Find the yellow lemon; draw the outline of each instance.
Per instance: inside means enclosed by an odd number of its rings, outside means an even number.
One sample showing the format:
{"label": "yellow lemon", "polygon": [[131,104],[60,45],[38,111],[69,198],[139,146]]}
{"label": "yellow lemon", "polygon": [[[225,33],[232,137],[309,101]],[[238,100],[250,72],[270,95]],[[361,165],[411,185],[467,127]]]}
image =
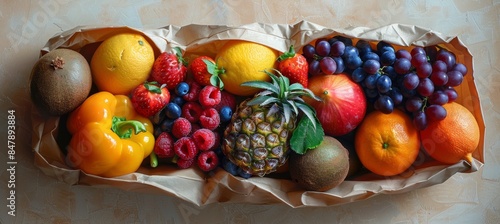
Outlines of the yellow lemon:
{"label": "yellow lemon", "polygon": [[153,65],[155,58],[153,48],[145,38],[141,34],[135,33],[121,33],[108,38],[101,43],[94,53],[91,60],[91,65],[92,77],[98,89],[102,91],[108,91],[114,94],[127,94],[132,91],[135,87],[147,80]]}
{"label": "yellow lemon", "polygon": [[251,96],[260,90],[252,87],[247,87],[239,86],[244,82],[257,80],[264,81],[270,81],[270,77],[263,71],[267,70],[270,71],[270,69],[275,68],[277,59],[279,55],[278,51],[269,47],[253,42],[238,40],[230,40],[219,50],[215,58],[218,68],[224,70],[224,73],[220,74],[219,76],[224,85],[225,90],[233,94],[241,96]]}

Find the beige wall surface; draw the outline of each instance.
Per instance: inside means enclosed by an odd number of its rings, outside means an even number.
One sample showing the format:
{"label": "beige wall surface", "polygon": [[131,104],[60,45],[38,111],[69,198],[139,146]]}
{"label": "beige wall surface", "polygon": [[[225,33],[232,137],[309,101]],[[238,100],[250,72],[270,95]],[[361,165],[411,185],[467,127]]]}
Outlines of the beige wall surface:
{"label": "beige wall surface", "polygon": [[[15,154],[17,164],[14,176],[5,161],[7,156],[7,128],[0,129],[2,149],[1,156],[4,169],[0,169],[1,198],[0,223],[338,223],[500,223],[500,122],[500,0],[445,0],[341,1],[315,0],[311,1],[261,0],[203,0],[169,1],[152,0],[140,1],[121,0],[99,1],[55,0],[31,1],[27,0],[15,1],[2,0],[0,4],[0,84],[1,126],[5,127],[8,122],[8,110],[15,110],[16,134]],[[31,67],[37,59],[40,50],[49,38],[58,33],[82,25],[129,26],[139,28],[159,28],[170,24],[180,26],[191,24],[221,24],[235,26],[255,22],[292,24],[305,20],[328,27],[341,28],[352,26],[378,27],[394,23],[422,26],[450,36],[458,36],[474,56],[474,74],[486,126],[484,149],[485,164],[478,172],[454,175],[444,183],[402,194],[380,195],[366,200],[330,207],[293,209],[285,205],[213,204],[202,207],[197,207],[178,198],[114,189],[78,185],[72,186],[47,176],[34,166],[31,139],[30,104],[28,82]],[[9,193],[7,187],[13,176],[16,185],[15,192],[16,211],[15,216],[9,215]]]}

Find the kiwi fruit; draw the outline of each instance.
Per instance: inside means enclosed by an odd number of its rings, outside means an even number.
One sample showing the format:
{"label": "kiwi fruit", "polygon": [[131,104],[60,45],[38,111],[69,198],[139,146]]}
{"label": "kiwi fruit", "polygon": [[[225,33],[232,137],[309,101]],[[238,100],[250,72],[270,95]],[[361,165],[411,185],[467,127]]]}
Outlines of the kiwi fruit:
{"label": "kiwi fruit", "polygon": [[291,179],[307,190],[316,191],[326,191],[340,185],[345,179],[349,170],[349,151],[336,139],[329,136],[324,136],[323,142],[317,147],[308,151],[302,155],[295,153],[291,153],[289,160],[289,170]]}
{"label": "kiwi fruit", "polygon": [[89,95],[92,85],[92,80],[90,66],[84,57],[76,51],[62,48],[48,52],[38,59],[32,69],[30,79],[30,93],[32,101],[42,114],[53,116],[61,116],[73,110],[81,104]]}

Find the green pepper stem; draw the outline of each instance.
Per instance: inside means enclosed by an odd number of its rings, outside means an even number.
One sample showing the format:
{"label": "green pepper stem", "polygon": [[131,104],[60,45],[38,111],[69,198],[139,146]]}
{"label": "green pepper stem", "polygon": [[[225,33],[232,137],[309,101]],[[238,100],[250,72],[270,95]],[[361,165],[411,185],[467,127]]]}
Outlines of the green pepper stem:
{"label": "green pepper stem", "polygon": [[151,151],[150,158],[150,165],[152,168],[156,168],[158,165],[158,160],[157,156],[154,151],[152,153]]}
{"label": "green pepper stem", "polygon": [[118,135],[121,139],[126,139],[131,137],[132,133],[137,134],[141,132],[145,132],[147,131],[145,126],[142,122],[135,120],[126,120],[125,118],[119,117],[113,117],[112,131]]}

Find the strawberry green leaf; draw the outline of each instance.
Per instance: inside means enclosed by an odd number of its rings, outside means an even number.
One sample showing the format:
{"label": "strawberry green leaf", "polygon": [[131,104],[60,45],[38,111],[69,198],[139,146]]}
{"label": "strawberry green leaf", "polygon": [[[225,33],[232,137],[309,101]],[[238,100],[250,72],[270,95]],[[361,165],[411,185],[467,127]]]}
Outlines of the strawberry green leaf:
{"label": "strawberry green leaf", "polygon": [[278,57],[278,61],[283,61],[289,58],[293,58],[294,57],[296,53],[294,49],[293,45],[291,45],[288,51],[284,53]]}
{"label": "strawberry green leaf", "polygon": [[[313,121],[306,117],[302,117],[299,122],[296,128],[293,132],[290,141],[290,146],[293,151],[299,154],[305,154],[309,150],[313,149],[317,147],[322,143],[324,136],[324,131],[319,121],[316,117]],[[312,123],[315,122],[315,124]]]}

